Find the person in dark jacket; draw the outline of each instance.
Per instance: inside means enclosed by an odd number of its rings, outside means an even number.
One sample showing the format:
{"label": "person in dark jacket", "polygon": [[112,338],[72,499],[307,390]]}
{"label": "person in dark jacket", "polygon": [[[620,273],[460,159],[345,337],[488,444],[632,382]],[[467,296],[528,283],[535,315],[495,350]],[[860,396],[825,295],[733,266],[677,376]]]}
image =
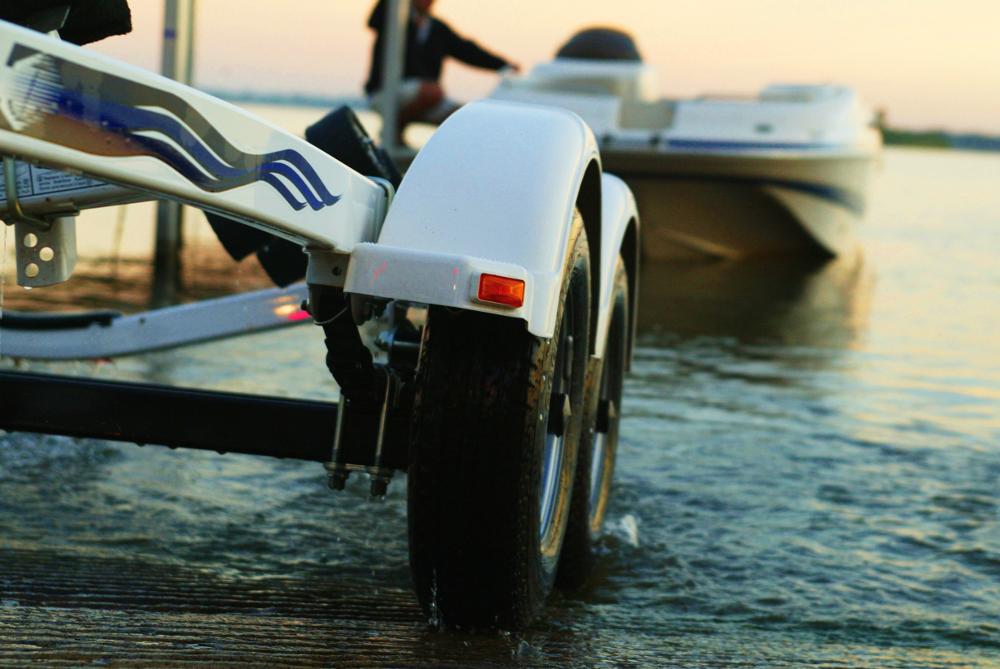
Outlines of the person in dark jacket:
{"label": "person in dark jacket", "polygon": [[[407,124],[418,121],[439,124],[461,106],[446,98],[439,82],[444,59],[449,56],[472,66],[496,71],[505,68],[520,70],[518,65],[483,49],[474,42],[459,36],[444,22],[430,15],[430,9],[435,0],[411,0],[410,19],[407,26],[403,80],[399,93],[398,129],[401,143],[402,134]],[[374,108],[381,108],[380,98],[383,74],[384,31],[388,0],[379,0],[371,14],[368,24],[376,33],[371,70],[365,89]]]}

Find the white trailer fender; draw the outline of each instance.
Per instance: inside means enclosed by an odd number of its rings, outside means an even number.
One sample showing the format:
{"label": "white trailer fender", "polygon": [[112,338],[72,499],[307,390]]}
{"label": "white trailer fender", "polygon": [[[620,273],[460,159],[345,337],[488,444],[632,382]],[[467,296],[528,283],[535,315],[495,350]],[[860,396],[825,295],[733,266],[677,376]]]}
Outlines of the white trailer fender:
{"label": "white trailer fender", "polygon": [[602,177],[602,223],[601,276],[600,297],[596,340],[593,353],[597,358],[603,358],[612,306],[612,283],[620,254],[629,280],[629,292],[630,318],[627,336],[627,368],[631,366],[632,344],[634,340],[638,293],[639,231],[639,218],[634,197],[627,185],[618,177],[604,173]]}
{"label": "white trailer fender", "polygon": [[[599,151],[592,132],[577,115],[561,109],[482,100],[465,106],[446,121],[416,157],[394,199],[377,242],[355,245],[345,285],[346,292],[496,313],[527,320],[527,329],[537,337],[551,337],[555,328],[559,297],[574,209],[580,205],[591,249],[592,303],[597,304],[604,264],[599,258],[602,249]],[[516,308],[478,301],[478,284],[483,272],[525,280],[524,304]],[[596,309],[591,324],[596,331]]]}

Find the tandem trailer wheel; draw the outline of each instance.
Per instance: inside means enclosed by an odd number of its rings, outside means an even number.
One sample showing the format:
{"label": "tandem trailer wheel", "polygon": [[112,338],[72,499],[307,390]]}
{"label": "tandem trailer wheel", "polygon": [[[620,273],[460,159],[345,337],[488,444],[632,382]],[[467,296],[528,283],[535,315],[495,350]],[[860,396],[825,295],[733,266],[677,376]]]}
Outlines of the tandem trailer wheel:
{"label": "tandem trailer wheel", "polygon": [[598,369],[599,375],[588,384],[585,420],[581,436],[571,509],[558,571],[557,586],[564,591],[581,588],[594,568],[596,544],[606,515],[616,460],[621,404],[628,349],[628,325],[630,321],[629,286],[624,262],[619,255],[614,276],[610,319],[604,356]]}
{"label": "tandem trailer wheel", "polygon": [[539,611],[552,587],[569,515],[578,446],[584,415],[587,363],[589,355],[590,275],[587,241],[579,214],[574,223],[554,336],[548,341],[529,334],[522,320],[489,314],[431,306],[425,327],[417,376],[408,485],[409,548],[411,569],[420,604],[431,622],[448,627],[515,630],[527,626]]}

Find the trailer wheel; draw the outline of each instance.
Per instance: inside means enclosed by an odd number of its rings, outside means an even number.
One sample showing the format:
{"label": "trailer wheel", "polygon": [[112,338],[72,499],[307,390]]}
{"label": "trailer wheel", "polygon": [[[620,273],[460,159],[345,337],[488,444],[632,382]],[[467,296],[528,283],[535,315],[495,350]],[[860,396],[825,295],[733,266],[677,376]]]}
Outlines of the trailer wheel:
{"label": "trailer wheel", "polygon": [[449,627],[517,629],[525,627],[540,609],[553,584],[568,516],[580,431],[582,426],[589,339],[590,279],[586,237],[578,215],[573,228],[555,333],[550,341],[530,335],[523,320],[483,313],[431,307],[425,324],[416,382],[408,488],[409,549],[411,569],[419,600],[431,623]]}
{"label": "trailer wheel", "polygon": [[629,286],[623,260],[619,257],[613,282],[612,309],[604,357],[597,376],[588,384],[587,409],[580,441],[577,469],[569,518],[559,566],[557,587],[564,590],[577,589],[582,586],[592,571],[595,560],[595,546],[606,515],[616,459],[620,410],[626,361],[629,314]]}

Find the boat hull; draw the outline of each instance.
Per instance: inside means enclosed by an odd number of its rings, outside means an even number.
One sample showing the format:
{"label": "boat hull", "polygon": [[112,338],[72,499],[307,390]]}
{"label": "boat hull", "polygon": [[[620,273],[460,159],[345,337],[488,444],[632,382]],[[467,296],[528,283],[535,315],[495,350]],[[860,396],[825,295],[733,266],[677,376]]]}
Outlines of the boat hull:
{"label": "boat hull", "polygon": [[643,255],[652,261],[710,256],[730,258],[781,253],[814,253],[835,256],[849,252],[856,245],[855,228],[863,213],[874,157],[871,153],[824,150],[738,151],[671,151],[652,148],[628,149],[605,146],[602,150],[604,170],[622,177],[634,192],[643,224]]}

